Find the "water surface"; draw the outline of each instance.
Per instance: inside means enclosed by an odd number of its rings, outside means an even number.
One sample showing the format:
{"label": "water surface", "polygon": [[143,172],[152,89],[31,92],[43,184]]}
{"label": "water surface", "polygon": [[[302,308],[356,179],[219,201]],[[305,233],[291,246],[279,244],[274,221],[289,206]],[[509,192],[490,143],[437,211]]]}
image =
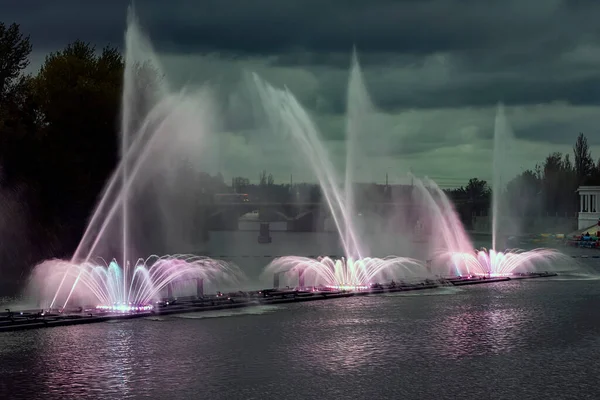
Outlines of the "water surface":
{"label": "water surface", "polygon": [[5,399],[117,399],[207,399],[315,398],[330,396],[347,398],[436,399],[598,399],[600,391],[596,384],[600,367],[600,280],[563,276],[556,279],[502,283],[468,288],[445,288],[428,292],[364,297],[201,314],[194,314],[0,334],[0,398]]}

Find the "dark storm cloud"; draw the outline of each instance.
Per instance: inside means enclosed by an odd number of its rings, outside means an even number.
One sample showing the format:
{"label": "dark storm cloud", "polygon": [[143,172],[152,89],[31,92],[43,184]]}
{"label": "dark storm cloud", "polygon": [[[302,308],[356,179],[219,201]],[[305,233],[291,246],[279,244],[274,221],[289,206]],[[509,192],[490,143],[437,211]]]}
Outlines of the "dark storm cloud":
{"label": "dark storm cloud", "polygon": [[[322,0],[219,0],[185,1],[144,0],[136,3],[136,10],[158,51],[171,54],[213,53],[237,57],[239,61],[258,56],[277,55],[269,61],[272,67],[300,67],[310,70],[320,82],[319,95],[326,100],[327,112],[340,113],[345,112],[345,91],[350,54],[353,45],[357,45],[371,95],[378,107],[389,111],[410,108],[436,108],[492,105],[501,100],[509,104],[533,104],[562,101],[578,105],[599,103],[600,74],[593,63],[580,60],[576,66],[563,56],[583,44],[600,44],[600,27],[596,20],[600,12],[600,2],[589,0]],[[2,20],[21,23],[24,31],[31,34],[35,51],[42,52],[58,49],[77,38],[102,46],[108,44],[121,45],[129,1],[32,0],[3,4]],[[447,54],[452,73],[448,79],[431,82],[437,78],[435,70],[429,75],[394,81],[393,76],[381,75],[379,68],[424,69],[427,57],[433,54]],[[308,107],[314,107],[315,99],[304,99]]]}
{"label": "dark storm cloud", "polygon": [[[155,42],[165,51],[224,51],[267,54],[278,53],[300,48],[319,53],[348,51],[354,43],[364,52],[388,52],[422,54],[439,51],[497,51],[507,47],[516,48],[532,45],[562,46],[586,34],[598,35],[595,14],[600,8],[597,2],[545,0],[423,0],[419,1],[385,0],[364,1],[330,0],[326,2],[314,0],[205,0],[201,2],[144,0],[137,3],[137,11]],[[69,41],[78,36],[85,40],[116,42],[121,38],[128,1],[89,1],[63,0],[56,2],[34,0],[3,5],[3,20],[21,22],[42,47],[51,46]],[[540,51],[539,47],[530,51]]]}
{"label": "dark storm cloud", "polygon": [[120,0],[108,1],[92,1],[60,0],[56,1],[34,0],[25,2],[11,1],[6,0],[2,6],[1,21],[7,23],[15,22],[20,24],[24,33],[30,35],[34,46],[34,51],[44,52],[57,50],[78,39],[100,46],[111,45],[122,45],[126,23],[126,13],[129,2]]}
{"label": "dark storm cloud", "polygon": [[463,107],[475,104],[480,105],[492,105],[502,102],[508,105],[538,104],[550,101],[562,101],[574,105],[600,105],[600,76],[562,81],[554,77],[516,77],[509,79],[493,79],[483,82],[472,82],[460,84],[452,84],[444,87],[436,88],[435,93],[423,93],[399,95],[395,93],[384,93],[384,88],[373,87],[372,91],[382,93],[378,98],[378,103],[382,109],[395,110],[401,107],[435,108],[448,106]]}
{"label": "dark storm cloud", "polygon": [[[434,108],[484,106],[493,106],[499,102],[509,105],[526,105],[560,101],[574,105],[600,105],[600,74],[573,78],[568,76],[568,71],[549,71],[547,65],[545,70],[538,73],[529,73],[517,74],[507,77],[490,74],[484,79],[466,76],[464,80],[444,82],[431,88],[424,88],[417,85],[406,86],[388,82],[386,77],[381,78],[365,67],[365,73],[369,91],[379,109],[389,112],[396,112],[414,108]],[[346,96],[347,74],[343,73],[333,78],[328,76],[322,80],[321,85],[323,92],[327,93],[329,109],[331,113],[342,114],[346,112]],[[311,102],[303,103],[312,109]]]}
{"label": "dark storm cloud", "polygon": [[566,47],[586,33],[598,34],[593,9],[600,10],[600,6],[570,7],[565,3],[554,0],[494,0],[490,1],[454,0],[394,1],[390,0],[362,1],[330,0],[326,2],[313,0],[275,0],[245,1],[205,0],[194,5],[178,7],[176,2],[159,11],[148,2],[139,10],[155,41],[166,49],[171,48],[175,51],[212,50],[266,54],[286,52],[298,48],[318,53],[347,52],[355,44],[363,53],[390,52],[409,54],[426,54],[443,51],[473,53],[503,53],[510,48],[513,53],[541,53],[545,50],[558,51]]}
{"label": "dark storm cloud", "polygon": [[575,142],[580,132],[583,132],[586,136],[590,145],[600,145],[600,130],[595,121],[578,121],[576,130],[572,121],[570,122],[541,122],[533,127],[521,129],[515,132],[515,137],[538,142],[543,142],[555,144],[571,144]]}

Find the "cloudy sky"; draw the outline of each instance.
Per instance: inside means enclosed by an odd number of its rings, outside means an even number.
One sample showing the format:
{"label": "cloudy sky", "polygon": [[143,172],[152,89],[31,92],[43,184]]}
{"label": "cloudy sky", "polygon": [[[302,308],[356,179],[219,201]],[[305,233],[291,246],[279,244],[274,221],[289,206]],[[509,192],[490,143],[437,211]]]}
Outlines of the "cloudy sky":
{"label": "cloudy sky", "polygon": [[[386,171],[394,181],[408,171],[432,177],[443,186],[463,185],[472,176],[490,180],[494,119],[497,102],[503,101],[516,137],[509,166],[516,170],[531,168],[551,151],[570,151],[578,132],[586,133],[596,157],[600,156],[600,30],[597,20],[600,2],[589,0],[327,0],[242,0],[162,1],[146,0],[135,3],[141,25],[150,37],[169,80],[175,87],[185,84],[194,86],[206,80],[218,82],[238,81],[245,71],[253,71],[277,87],[287,86],[318,124],[334,166],[343,167],[346,97],[352,46],[357,46],[367,88],[376,107],[372,127],[361,133],[361,154],[355,162],[359,179],[384,181]],[[2,0],[2,20],[20,23],[35,45],[31,68],[38,67],[46,54],[78,38],[101,47],[109,43],[122,48],[128,1],[33,0],[25,1]],[[246,175],[255,180],[263,168],[273,172],[277,180],[286,180],[292,171],[296,180],[310,180],[308,157],[290,157],[290,150],[276,151],[282,140],[256,140],[235,132],[222,141],[223,160],[219,167],[227,175]]]}

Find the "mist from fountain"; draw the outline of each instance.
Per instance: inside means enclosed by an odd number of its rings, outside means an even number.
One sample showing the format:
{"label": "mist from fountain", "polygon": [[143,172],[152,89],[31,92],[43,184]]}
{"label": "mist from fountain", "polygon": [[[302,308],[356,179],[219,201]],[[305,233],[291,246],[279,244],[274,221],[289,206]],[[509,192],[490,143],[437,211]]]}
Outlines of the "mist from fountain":
{"label": "mist from fountain", "polygon": [[[457,275],[461,276],[471,274],[470,265],[456,255],[461,254],[468,254],[472,252],[474,247],[453,205],[447,196],[435,182],[427,178],[422,180],[414,178],[415,197],[414,201],[424,205],[427,212],[427,218],[426,223],[432,232],[430,240],[432,259],[435,265],[435,269],[443,275]],[[449,254],[454,255],[449,258]]]}
{"label": "mist from fountain", "polygon": [[370,280],[378,273],[384,271],[388,274],[393,274],[392,270],[406,271],[409,267],[425,276],[431,276],[430,272],[419,261],[406,257],[369,258],[365,242],[359,239],[359,233],[356,224],[355,196],[353,186],[355,175],[355,164],[359,158],[356,149],[358,137],[368,128],[364,124],[373,108],[364,83],[357,56],[354,51],[348,86],[348,111],[346,125],[346,162],[344,183],[342,187],[317,128],[306,111],[288,89],[282,90],[273,87],[254,74],[253,79],[268,119],[274,130],[290,137],[298,147],[307,160],[319,182],[325,202],[330,212],[339,235],[345,257],[336,261],[326,258],[312,259],[292,256],[279,258],[265,269],[269,272],[282,272],[287,269],[297,271],[312,271],[319,277],[332,280],[327,284],[348,287],[361,287],[370,284]]}
{"label": "mist from fountain", "polygon": [[[441,190],[437,188],[437,197],[441,203],[437,214],[442,223],[438,226],[443,238],[443,248],[438,253],[438,262],[446,263],[454,267],[458,276],[507,276],[517,273],[535,272],[553,270],[556,266],[565,267],[560,261],[569,261],[565,255],[554,249],[541,248],[528,251],[518,249],[498,250],[500,238],[508,232],[514,233],[518,224],[510,216],[510,211],[506,202],[506,190],[508,182],[517,175],[514,167],[514,163],[511,159],[513,150],[514,136],[504,112],[504,106],[500,104],[497,110],[494,127],[492,199],[491,215],[492,219],[492,245],[491,249],[472,250],[471,242],[446,195]],[[430,187],[438,187],[434,184],[430,183]]]}
{"label": "mist from fountain", "polygon": [[314,172],[320,185],[326,205],[330,211],[341,240],[344,253],[349,256],[360,258],[362,253],[361,244],[358,239],[351,212],[346,206],[344,191],[339,186],[339,181],[321,140],[317,128],[307,113],[290,91],[277,89],[265,82],[254,73],[253,77],[263,106],[268,118],[275,130],[292,138],[299,148]]}
{"label": "mist from fountain", "polygon": [[[355,193],[354,189],[356,168],[356,161],[359,157],[357,150],[358,141],[361,135],[365,133],[368,122],[368,118],[373,112],[373,106],[371,102],[370,97],[365,85],[356,50],[354,47],[353,51],[347,91],[346,136],[346,154],[345,177],[344,186],[346,219],[355,220],[357,215]],[[345,233],[347,244],[351,239],[351,235],[358,235],[357,229],[356,225],[348,225]],[[358,248],[355,254],[347,253],[347,256],[351,256],[360,258],[366,249],[362,248]],[[364,246],[360,241],[357,245]]]}
{"label": "mist from fountain", "polygon": [[[195,281],[203,287],[204,282],[213,283],[231,279],[239,274],[235,267],[224,262],[205,257],[186,255],[177,255],[173,256],[152,256],[146,259],[139,259],[131,268],[125,269],[115,261],[98,263],[90,262],[76,263],[64,260],[47,260],[34,269],[33,282],[43,282],[43,285],[30,287],[30,297],[35,299],[43,309],[51,309],[59,303],[63,309],[69,304],[95,307],[102,310],[135,311],[144,311],[152,308],[153,304],[169,286],[181,282]],[[61,289],[56,291],[57,286]]]}
{"label": "mist from fountain", "polygon": [[[167,286],[182,279],[209,279],[235,280],[241,273],[238,269],[220,261],[183,255],[177,256],[151,257],[131,264],[129,260],[136,260],[146,254],[189,251],[200,241],[203,234],[197,205],[202,194],[198,179],[200,174],[212,166],[211,151],[213,138],[210,134],[216,130],[216,112],[211,91],[205,87],[194,90],[171,91],[165,80],[161,66],[149,41],[142,33],[134,13],[130,8],[125,36],[125,62],[122,103],[121,146],[121,160],[109,182],[70,261],[51,260],[36,266],[29,286],[55,292],[50,298],[39,299],[51,308],[63,308],[75,299],[86,298],[92,293],[103,306],[112,306],[104,302],[149,301]],[[113,261],[95,263],[96,259],[108,259]]]}
{"label": "mist from fountain", "polygon": [[[362,78],[357,56],[354,51],[348,89],[348,103],[346,133],[346,165],[344,186],[341,190],[316,126],[294,96],[287,90],[277,90],[254,75],[254,79],[269,117],[279,131],[292,137],[307,158],[321,185],[326,202],[331,212],[340,237],[347,260],[312,260],[295,257],[283,257],[266,270],[282,272],[286,267],[295,270],[301,265],[310,270],[321,269],[319,276],[334,279],[349,279],[355,264],[369,254],[364,242],[358,239],[359,233],[354,222],[356,214],[352,183],[354,179],[354,164],[358,158],[356,152],[356,144],[360,134],[368,129],[368,117],[374,110]],[[473,251],[474,247],[452,203],[436,183],[428,179],[422,180],[413,177],[418,203],[424,205],[428,213],[420,217],[426,219],[433,233],[430,238],[434,263],[427,271],[447,276],[504,275],[525,269],[534,270],[539,263],[547,267],[549,261],[561,258],[560,252],[550,249],[539,249],[531,252],[513,251],[505,253],[496,250],[499,227],[498,218],[504,209],[501,205],[503,191],[511,175],[507,166],[512,134],[500,106],[495,126],[494,153],[493,238],[492,250]],[[375,264],[389,268],[399,265],[418,265],[408,258],[400,258],[395,262],[383,262],[381,258]],[[353,280],[352,285],[363,285],[367,283]],[[362,278],[368,277],[369,273],[361,273]],[[347,272],[336,273],[341,268]]]}
{"label": "mist from fountain", "polygon": [[493,157],[492,200],[492,208],[491,212],[492,222],[492,249],[496,250],[499,243],[500,238],[509,234],[514,234],[518,233],[519,227],[517,222],[511,216],[511,211],[508,206],[507,201],[506,189],[509,182],[518,175],[518,171],[513,160],[514,154],[513,144],[515,140],[513,132],[505,113],[503,104],[498,104],[494,127]]}
{"label": "mist from fountain", "polygon": [[313,258],[293,256],[287,256],[276,259],[268,265],[263,274],[266,278],[278,274],[288,286],[296,286],[301,288],[326,286],[331,289],[344,290],[367,290],[375,283],[398,280],[398,281],[417,280],[433,276],[430,270],[417,260],[393,256],[382,258],[374,258],[366,257],[361,259],[345,258],[335,259],[328,257]]}

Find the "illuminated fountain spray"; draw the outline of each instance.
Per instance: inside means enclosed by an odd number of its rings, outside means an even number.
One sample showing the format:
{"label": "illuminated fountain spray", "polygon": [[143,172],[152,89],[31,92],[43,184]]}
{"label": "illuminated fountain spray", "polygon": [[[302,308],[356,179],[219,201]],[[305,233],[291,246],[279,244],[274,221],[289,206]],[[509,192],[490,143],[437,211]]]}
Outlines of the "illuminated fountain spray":
{"label": "illuminated fountain spray", "polygon": [[[315,259],[291,256],[279,258],[265,269],[270,273],[280,273],[288,271],[294,271],[302,276],[306,273],[313,276],[317,283],[346,288],[361,288],[369,285],[376,276],[400,274],[401,278],[418,275],[423,277],[432,275],[425,266],[413,259],[405,257],[367,258],[368,250],[358,234],[353,190],[354,164],[358,160],[356,145],[357,137],[365,127],[361,125],[372,106],[363,82],[358,59],[354,53],[348,91],[348,115],[346,131],[347,139],[347,157],[346,170],[343,189],[334,169],[317,128],[307,113],[290,91],[276,89],[260,79],[257,75],[253,76],[261,101],[265,108],[269,121],[274,125],[274,129],[292,138],[312,168],[320,184],[323,196],[339,235],[345,257],[335,260],[326,257]],[[303,279],[298,285],[304,286]]]}
{"label": "illuminated fountain spray", "polygon": [[[144,311],[152,308],[152,304],[165,290],[172,291],[172,286],[178,282],[195,281],[198,285],[201,296],[204,281],[213,282],[237,276],[238,270],[224,262],[198,256],[180,255],[178,256],[153,256],[147,259],[140,259],[130,269],[124,269],[114,261],[100,264],[89,262],[76,263],[62,260],[49,260],[39,265],[35,270],[32,278],[36,281],[45,282],[44,286],[36,288],[42,301],[47,301],[40,305],[45,308],[53,308],[53,303],[65,306],[69,304],[90,305],[102,310],[121,311]],[[62,290],[56,291],[57,285]]]}
{"label": "illuminated fountain spray", "polygon": [[[415,275],[426,276],[432,273],[447,276],[488,276],[507,275],[517,272],[532,272],[541,266],[547,270],[550,262],[565,257],[553,249],[538,249],[530,252],[514,251],[501,252],[496,250],[499,228],[498,218],[501,211],[501,193],[507,182],[506,159],[510,152],[507,148],[511,134],[501,106],[496,117],[494,150],[493,250],[473,251],[474,247],[451,202],[443,191],[432,181],[413,178],[418,200],[428,212],[427,218],[433,230],[430,243],[433,249],[434,261],[428,268],[410,258],[394,257],[383,259],[369,259],[368,263],[363,262],[368,251],[363,242],[359,240],[355,222],[354,196],[352,191],[353,165],[358,158],[356,152],[356,138],[369,127],[364,125],[372,106],[363,82],[357,58],[354,53],[348,91],[348,110],[346,134],[347,156],[345,183],[341,189],[317,129],[303,108],[289,91],[275,89],[254,75],[254,79],[270,120],[277,130],[293,138],[313,169],[320,183],[325,200],[340,236],[344,253],[347,258],[332,260],[328,258],[311,259],[294,257],[282,257],[268,267],[267,271],[281,273],[292,270],[304,276],[304,271],[320,271],[313,274],[320,280],[329,280],[331,285],[361,287],[367,285],[373,277],[370,267],[376,264],[378,272],[396,270],[406,274],[409,268]],[[359,273],[351,272],[358,269],[363,272]]]}
{"label": "illuminated fountain spray", "polygon": [[466,270],[470,275],[495,277],[502,276],[509,276],[513,274],[552,270],[557,262],[566,261],[567,259],[565,255],[553,249],[536,249],[528,251],[518,250],[510,250],[505,252],[497,251],[492,249],[488,250],[483,250],[467,253],[456,253],[452,254],[452,261],[458,265],[464,265]]}
{"label": "illuminated fountain spray", "polygon": [[[210,132],[215,130],[215,108],[212,102],[212,93],[205,88],[194,91],[172,92],[165,82],[161,68],[150,43],[141,32],[131,9],[125,38],[126,52],[122,103],[121,148],[121,161],[110,180],[78,246],[70,261],[50,260],[37,266],[32,275],[30,289],[38,294],[40,302],[51,308],[62,308],[84,301],[88,304],[94,300],[103,308],[117,308],[121,311],[146,307],[165,290],[183,280],[234,281],[240,273],[238,269],[217,260],[184,255],[178,256],[152,257],[129,263],[143,255],[171,249],[191,249],[201,240],[202,232],[197,228],[202,223],[195,218],[202,189],[196,180],[200,172],[210,166],[212,159],[201,150],[212,147]],[[114,260],[108,263],[95,261],[101,257]]]}
{"label": "illuminated fountain spray", "polygon": [[371,258],[367,257],[355,260],[351,258],[333,259],[329,257],[320,257],[316,259],[306,257],[286,256],[274,260],[265,270],[266,275],[284,275],[288,282],[293,282],[297,276],[299,287],[304,288],[308,286],[307,278],[312,287],[325,286],[331,289],[344,290],[366,290],[374,283],[392,280],[404,280],[414,278],[419,279],[428,275],[423,265],[416,260],[401,257]]}
{"label": "illuminated fountain spray", "polygon": [[423,205],[427,214],[426,223],[433,233],[430,237],[431,252],[438,271],[445,276],[459,275],[459,276],[471,274],[470,265],[458,255],[472,253],[473,245],[452,203],[435,182],[427,178],[421,180],[414,177],[415,201]]}
{"label": "illuminated fountain spray", "polygon": [[504,107],[500,105],[495,119],[494,138],[492,208],[492,248],[473,251],[471,242],[450,201],[440,188],[432,181],[427,181],[425,186],[421,182],[417,186],[429,205],[435,216],[435,227],[441,245],[437,248],[435,262],[444,265],[448,265],[455,274],[461,276],[508,276],[513,274],[552,270],[556,265],[565,266],[560,262],[568,259],[565,255],[553,249],[538,249],[527,251],[517,249],[500,251],[498,247],[503,228],[517,226],[508,216],[509,211],[504,202],[506,198],[503,194],[510,179],[517,174],[511,170],[511,145],[513,141],[513,134],[504,113]]}

